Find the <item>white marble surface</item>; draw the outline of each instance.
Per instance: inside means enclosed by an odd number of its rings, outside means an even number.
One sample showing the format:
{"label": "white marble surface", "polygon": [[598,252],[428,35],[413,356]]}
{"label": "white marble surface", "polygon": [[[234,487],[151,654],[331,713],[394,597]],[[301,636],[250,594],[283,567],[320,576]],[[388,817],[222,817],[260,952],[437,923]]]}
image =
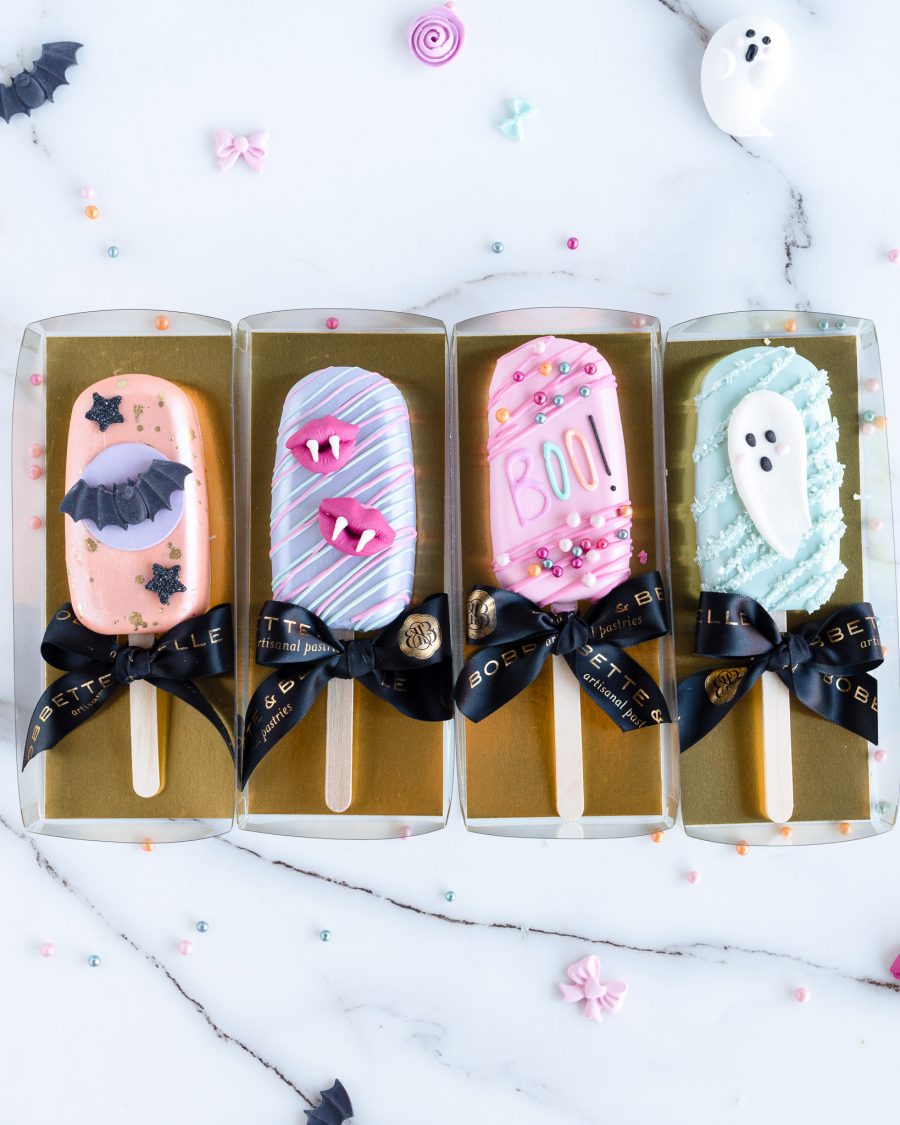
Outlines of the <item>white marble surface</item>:
{"label": "white marble surface", "polygon": [[[268,3],[8,0],[0,7],[0,65],[14,71],[51,38],[84,41],[81,63],[55,104],[0,128],[0,354],[4,442],[18,340],[26,321],[83,308],[162,305],[234,318],[266,309],[334,304],[424,310],[448,320],[521,304],[582,304],[652,311],[665,322],[749,304],[873,316],[881,332],[889,407],[897,410],[900,269],[887,264],[886,249],[899,242],[896,49],[900,11],[880,0],[772,0],[768,7],[792,32],[797,68],[771,116],[777,138],[738,145],[709,124],[699,98],[698,71],[706,32],[741,10],[735,3],[673,0],[458,0],[470,37],[454,64],[432,72],[409,58],[402,33],[419,0],[272,0]],[[736,852],[670,833],[664,842],[527,843],[466,835],[456,810],[445,833],[388,844],[313,843],[247,835],[155,850],[29,838],[20,828],[8,719],[0,791],[0,1122],[299,1122],[316,1091],[341,1076],[365,1125],[513,1121],[523,1125],[584,1123],[849,1121],[893,1106],[899,995],[886,970],[900,947],[896,878],[900,833],[840,847]],[[591,950],[632,987],[622,1014],[597,1027],[560,1002],[556,986],[569,962]],[[272,131],[270,167],[258,178],[242,166],[223,177],[212,160],[211,130]],[[518,147],[494,129],[512,93],[540,107]],[[81,216],[80,184],[94,184],[103,218],[91,224]],[[10,696],[11,638],[1,629],[3,698]],[[194,937],[193,957],[176,953],[181,937]],[[8,607],[9,562],[2,558],[3,602]],[[813,993],[805,1007],[792,1000],[799,984]],[[50,961],[36,953],[46,939],[58,947]]]}

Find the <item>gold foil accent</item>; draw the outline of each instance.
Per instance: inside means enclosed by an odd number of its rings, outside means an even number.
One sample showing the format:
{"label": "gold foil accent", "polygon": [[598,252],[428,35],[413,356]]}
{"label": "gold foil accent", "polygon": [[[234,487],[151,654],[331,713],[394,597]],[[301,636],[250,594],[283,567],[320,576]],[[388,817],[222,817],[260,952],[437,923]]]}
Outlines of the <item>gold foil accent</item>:
{"label": "gold foil accent", "polygon": [[467,601],[467,634],[469,641],[473,643],[489,636],[496,629],[496,606],[495,599],[487,591],[479,589],[472,592]]}
{"label": "gold foil accent", "polygon": [[134,629],[145,628],[147,627],[147,623],[138,611],[134,611],[129,614],[128,619]]}
{"label": "gold foil accent", "polygon": [[399,646],[404,655],[423,661],[428,659],[440,649],[442,642],[440,625],[437,619],[431,615],[414,613],[407,616],[400,628],[398,636]]}
{"label": "gold foil accent", "polygon": [[746,667],[734,667],[718,669],[707,676],[704,682],[704,686],[709,699],[714,704],[718,705],[725,704],[733,700],[747,671]]}
{"label": "gold foil accent", "polygon": [[92,553],[98,551],[98,543],[92,538],[87,538],[85,541],[85,546],[88,551]]}

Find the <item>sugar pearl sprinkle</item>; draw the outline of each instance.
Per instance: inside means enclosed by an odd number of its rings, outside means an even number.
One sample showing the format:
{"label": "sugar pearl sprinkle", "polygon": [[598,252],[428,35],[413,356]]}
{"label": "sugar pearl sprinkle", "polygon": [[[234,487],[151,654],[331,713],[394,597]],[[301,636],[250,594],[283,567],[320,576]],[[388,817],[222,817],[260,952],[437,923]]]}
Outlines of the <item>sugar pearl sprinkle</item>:
{"label": "sugar pearl sprinkle", "polygon": [[795,990],[794,995],[795,999],[798,1003],[805,1004],[810,1000],[811,995],[808,989],[804,987],[800,987]]}
{"label": "sugar pearl sprinkle", "polygon": [[95,954],[91,954],[87,959],[87,962],[90,967],[94,968],[99,967],[102,963],[100,956]]}
{"label": "sugar pearl sprinkle", "polygon": [[330,330],[336,330],[339,326],[339,322],[338,318],[334,317],[328,317],[325,322],[326,328]]}
{"label": "sugar pearl sprinkle", "polygon": [[568,250],[577,250],[580,244],[578,238],[573,236],[568,238],[566,243]]}
{"label": "sugar pearl sprinkle", "polygon": [[491,251],[495,254],[500,254],[505,250],[504,244],[500,241],[494,241],[490,247]]}
{"label": "sugar pearl sprinkle", "polygon": [[179,953],[184,956],[190,955],[193,951],[193,942],[187,939],[179,941],[177,948]]}
{"label": "sugar pearl sprinkle", "polygon": [[689,884],[693,885],[697,885],[701,880],[701,876],[699,872],[695,870],[693,870],[687,873],[687,880]]}
{"label": "sugar pearl sprinkle", "polygon": [[203,920],[199,920],[196,924],[195,928],[198,933],[207,933],[209,929],[209,923]]}
{"label": "sugar pearl sprinkle", "polygon": [[41,956],[45,958],[49,958],[53,956],[55,952],[55,945],[51,942],[44,942],[40,947],[39,951]]}

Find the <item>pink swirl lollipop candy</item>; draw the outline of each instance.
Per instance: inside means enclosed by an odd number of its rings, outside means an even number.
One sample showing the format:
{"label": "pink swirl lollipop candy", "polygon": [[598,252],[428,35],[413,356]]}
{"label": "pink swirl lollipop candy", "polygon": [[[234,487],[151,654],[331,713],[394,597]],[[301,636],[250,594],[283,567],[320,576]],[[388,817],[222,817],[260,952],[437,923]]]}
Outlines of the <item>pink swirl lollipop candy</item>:
{"label": "pink swirl lollipop candy", "polygon": [[419,16],[410,26],[408,32],[408,39],[410,50],[419,61],[430,66],[442,66],[453,59],[462,45],[465,35],[465,26],[453,10],[453,5],[449,3],[431,9]]}

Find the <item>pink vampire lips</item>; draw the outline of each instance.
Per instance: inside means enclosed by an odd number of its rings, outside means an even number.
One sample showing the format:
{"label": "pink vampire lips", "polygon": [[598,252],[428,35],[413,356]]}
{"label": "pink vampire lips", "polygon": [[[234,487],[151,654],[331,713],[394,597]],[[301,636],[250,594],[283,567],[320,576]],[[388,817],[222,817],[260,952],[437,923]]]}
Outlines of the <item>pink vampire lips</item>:
{"label": "pink vampire lips", "polygon": [[318,515],[319,527],[325,540],[343,553],[353,556],[370,556],[378,554],[391,546],[396,536],[395,531],[376,509],[366,507],[349,497],[325,499],[319,504]]}
{"label": "pink vampire lips", "polygon": [[326,474],[343,467],[352,456],[359,427],[330,415],[315,419],[305,425],[287,440],[287,447],[300,465],[315,473]]}

